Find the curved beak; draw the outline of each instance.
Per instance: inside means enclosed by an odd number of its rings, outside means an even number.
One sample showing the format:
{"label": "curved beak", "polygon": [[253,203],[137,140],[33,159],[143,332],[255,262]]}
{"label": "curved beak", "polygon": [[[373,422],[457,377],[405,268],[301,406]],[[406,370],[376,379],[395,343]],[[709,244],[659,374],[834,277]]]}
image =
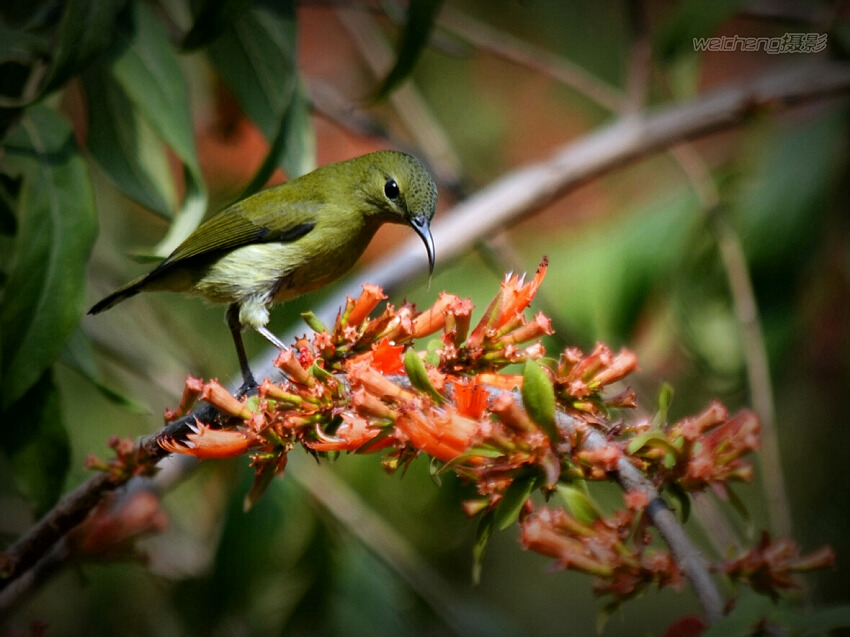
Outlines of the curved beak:
{"label": "curved beak", "polygon": [[435,262],[435,250],[432,235],[430,229],[430,220],[423,215],[419,215],[410,219],[410,224],[423,241],[426,247],[429,263],[429,274],[433,274]]}

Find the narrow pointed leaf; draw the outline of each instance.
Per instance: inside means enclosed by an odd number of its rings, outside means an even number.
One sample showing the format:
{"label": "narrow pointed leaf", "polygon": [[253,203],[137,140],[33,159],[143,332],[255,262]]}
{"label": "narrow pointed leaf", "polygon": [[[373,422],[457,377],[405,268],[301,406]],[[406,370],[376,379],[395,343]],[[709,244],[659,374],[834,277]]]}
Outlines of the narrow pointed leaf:
{"label": "narrow pointed leaf", "polygon": [[602,517],[598,507],[586,492],[573,486],[559,483],[556,487],[558,493],[564,502],[571,515],[584,524],[591,524]]}
{"label": "narrow pointed leaf", "polygon": [[98,371],[92,346],[88,338],[81,329],[77,329],[68,341],[65,348],[62,352],[59,360],[66,365],[77,372],[88,381],[105,397],[112,402],[125,408],[134,413],[149,413],[147,407],[130,396],[119,391],[104,381]]}
{"label": "narrow pointed leaf", "polygon": [[503,530],[515,522],[518,518],[524,504],[538,485],[540,480],[539,476],[531,475],[522,477],[515,479],[505,491],[495,513],[494,525],[499,530]]}
{"label": "narrow pointed leaf", "polygon": [[524,407],[531,418],[547,435],[555,443],[560,437],[555,422],[555,401],[554,388],[548,376],[539,363],[532,359],[526,361],[523,373],[523,380],[522,395]]}
{"label": "narrow pointed leaf", "polygon": [[490,539],[495,528],[495,516],[493,511],[487,511],[480,519],[475,531],[473,550],[473,569],[472,576],[473,584],[476,585],[480,583],[483,556]]}
{"label": "narrow pointed leaf", "polygon": [[66,342],[77,326],[83,311],[85,270],[96,233],[96,216],[92,190],[87,168],[77,150],[71,129],[63,118],[52,110],[38,106],[29,108],[9,137],[5,147],[7,169],[23,176],[17,200],[17,231],[6,267],[6,283],[0,304],[0,332],[3,338],[0,366],[2,410],[16,402],[58,357]]}
{"label": "narrow pointed leaf", "polygon": [[395,63],[381,84],[376,93],[376,101],[385,98],[410,74],[427,43],[437,15],[442,5],[442,0],[410,0],[406,23]]}
{"label": "narrow pointed leaf", "polygon": [[315,138],[310,120],[310,107],[305,91],[300,81],[281,120],[277,131],[271,142],[271,146],[261,165],[255,173],[250,182],[240,194],[238,199],[243,199],[259,191],[264,187],[278,167],[287,167],[287,174],[301,175],[312,170],[316,162]]}
{"label": "narrow pointed leaf", "polygon": [[271,166],[278,166],[292,179],[315,168],[315,136],[309,114],[309,105],[306,93],[299,82],[296,60],[296,19],[293,1],[258,0],[233,23],[208,49],[208,54],[218,73],[236,97],[245,113],[257,126],[271,145],[271,149],[251,188],[257,188],[256,182],[264,182]]}
{"label": "narrow pointed leaf", "polygon": [[252,0],[205,0],[201,5],[200,10],[196,13],[194,23],[182,42],[181,47],[184,51],[192,51],[207,46],[229,29],[232,23],[240,17],[250,6]]}
{"label": "narrow pointed leaf", "polygon": [[95,66],[83,75],[83,83],[88,100],[89,130],[86,147],[100,167],[120,191],[126,196],[152,211],[167,219],[172,218],[176,205],[176,191],[164,146],[145,119],[132,103],[123,89],[103,66]]}
{"label": "narrow pointed leaf", "polygon": [[199,224],[206,210],[207,202],[206,188],[198,161],[189,109],[187,88],[178,63],[176,53],[163,26],[157,21],[146,3],[135,2],[129,19],[118,24],[117,31],[121,48],[110,63],[110,72],[139,113],[182,162],[186,188],[185,195],[169,232],[156,248],[156,254],[167,255]]}
{"label": "narrow pointed leaf", "polygon": [[433,400],[439,404],[445,403],[445,399],[435,388],[428,377],[427,370],[424,363],[417,353],[413,348],[409,348],[405,353],[403,361],[407,375],[413,387],[429,395]]}
{"label": "narrow pointed leaf", "polygon": [[64,5],[59,29],[55,44],[52,48],[52,60],[49,75],[40,94],[44,94],[62,85],[88,65],[93,59],[107,50],[113,41],[116,17],[126,4],[126,0],[68,0]]}

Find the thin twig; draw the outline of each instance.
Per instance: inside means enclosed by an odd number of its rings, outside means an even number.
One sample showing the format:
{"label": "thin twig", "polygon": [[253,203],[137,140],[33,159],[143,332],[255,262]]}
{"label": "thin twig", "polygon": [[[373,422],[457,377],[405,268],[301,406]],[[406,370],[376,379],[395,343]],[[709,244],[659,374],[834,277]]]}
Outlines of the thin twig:
{"label": "thin twig", "polygon": [[535,46],[515,37],[504,31],[496,29],[450,6],[444,6],[437,17],[438,24],[471,43],[477,48],[516,64],[521,65],[553,78],[613,112],[617,112],[622,108],[623,95],[620,90],[560,56]]}
{"label": "thin twig", "polygon": [[720,195],[703,161],[688,144],[674,147],[673,153],[695,191],[715,237],[732,299],[736,319],[742,338],[748,383],[753,409],[760,417],[762,436],[762,451],[758,458],[762,469],[764,495],[767,502],[770,528],[775,535],[789,538],[792,532],[792,522],[780,452],[774,400],[767,353],[753,287],[744,251],[737,234],[728,221],[720,204]]}

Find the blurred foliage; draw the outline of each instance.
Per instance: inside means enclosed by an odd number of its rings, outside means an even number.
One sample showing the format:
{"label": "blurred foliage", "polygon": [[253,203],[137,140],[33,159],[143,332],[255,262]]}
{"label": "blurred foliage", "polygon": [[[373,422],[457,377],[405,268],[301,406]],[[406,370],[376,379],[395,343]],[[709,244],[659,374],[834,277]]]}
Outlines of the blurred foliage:
{"label": "blurred foliage", "polygon": [[[82,459],[113,434],[140,435],[155,430],[161,407],[174,404],[185,374],[220,375],[234,363],[218,313],[191,301],[156,295],[79,327],[85,303],[136,273],[124,255],[166,254],[206,214],[209,200],[226,201],[235,174],[245,193],[258,189],[279,169],[290,176],[309,171],[320,159],[380,145],[380,140],[360,140],[312,113],[308,88],[316,81],[334,85],[353,102],[392,90],[409,72],[453,142],[470,184],[481,185],[616,116],[576,90],[559,85],[545,74],[468,47],[462,59],[430,46],[442,35],[466,39],[439,19],[441,3],[581,66],[606,84],[625,90],[631,43],[627,3],[542,0],[507,3],[411,1],[409,27],[378,19],[400,52],[385,78],[372,78],[338,27],[334,8],[261,0],[44,0],[0,5],[0,510],[0,534],[10,542],[69,485],[83,480]],[[150,564],[81,564],[50,581],[14,619],[17,627],[39,618],[50,624],[48,634],[418,634],[446,632],[444,620],[379,556],[366,549],[300,485],[296,462],[249,515],[240,511],[249,480],[246,466],[211,463],[164,498],[172,529],[144,543]],[[846,458],[850,435],[844,398],[850,377],[850,248],[847,107],[836,101],[753,118],[743,128],[695,144],[720,190],[721,210],[737,231],[747,257],[766,338],[797,540],[804,547],[832,543],[841,563],[849,550],[850,480]],[[517,266],[531,271],[545,252],[551,271],[538,299],[557,322],[551,351],[574,343],[588,350],[596,340],[636,348],[645,374],[638,389],[653,394],[662,378],[676,386],[676,413],[693,411],[715,395],[732,407],[748,403],[740,332],[710,221],[675,161],[654,156],[582,187],[511,229],[497,246],[439,266],[433,285],[403,291],[425,304],[443,288],[485,304],[502,273]],[[434,487],[425,462],[414,462],[403,479],[387,479],[372,458],[344,457],[332,469],[440,573],[465,621],[483,635],[592,633],[598,610],[585,579],[568,573],[545,573],[546,560],[519,552],[513,531],[493,532],[479,587],[471,589],[473,530],[457,504],[470,493],[454,479]],[[792,31],[828,32],[831,57],[847,56],[849,21],[828,2],[807,3],[832,18],[815,26],[787,16],[769,21],[741,13],[743,2],[646,2],[653,56],[648,99],[660,103],[800,59],[759,53],[695,54],[692,38],[728,34],[777,37]],[[850,599],[847,576],[839,569],[812,579],[807,594],[820,609],[807,624],[790,611],[793,598],[767,610],[760,601],[742,600],[719,634],[746,634],[754,619],[767,616],[792,632],[819,634],[848,620],[825,606]],[[684,614],[699,612],[693,597],[666,592],[637,599],[608,621],[605,635],[656,633]],[[275,330],[298,324],[297,316],[320,298],[316,294],[277,312]],[[409,138],[385,102],[363,108],[403,139]],[[253,138],[240,134],[244,114],[260,135],[247,160],[232,148]],[[739,491],[754,519],[766,518],[757,486]],[[693,516],[686,527],[694,535],[710,535]],[[757,523],[733,528],[745,544]],[[238,104],[239,114],[227,116],[223,92]],[[725,548],[705,543],[706,553],[720,558]],[[503,261],[485,276],[494,255]]]}

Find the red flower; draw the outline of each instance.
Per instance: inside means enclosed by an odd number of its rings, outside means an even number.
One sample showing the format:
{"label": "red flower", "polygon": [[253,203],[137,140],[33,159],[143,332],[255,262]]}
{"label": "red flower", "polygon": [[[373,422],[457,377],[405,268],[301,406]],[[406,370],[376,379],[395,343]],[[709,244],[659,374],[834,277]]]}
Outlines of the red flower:
{"label": "red flower", "polygon": [[403,357],[404,345],[393,345],[387,338],[383,338],[377,343],[372,345],[371,360],[373,366],[383,374],[397,374],[404,369]]}
{"label": "red flower", "polygon": [[454,390],[454,401],[459,413],[470,418],[476,419],[480,419],[488,405],[489,391],[475,380],[459,379],[452,383]]}

